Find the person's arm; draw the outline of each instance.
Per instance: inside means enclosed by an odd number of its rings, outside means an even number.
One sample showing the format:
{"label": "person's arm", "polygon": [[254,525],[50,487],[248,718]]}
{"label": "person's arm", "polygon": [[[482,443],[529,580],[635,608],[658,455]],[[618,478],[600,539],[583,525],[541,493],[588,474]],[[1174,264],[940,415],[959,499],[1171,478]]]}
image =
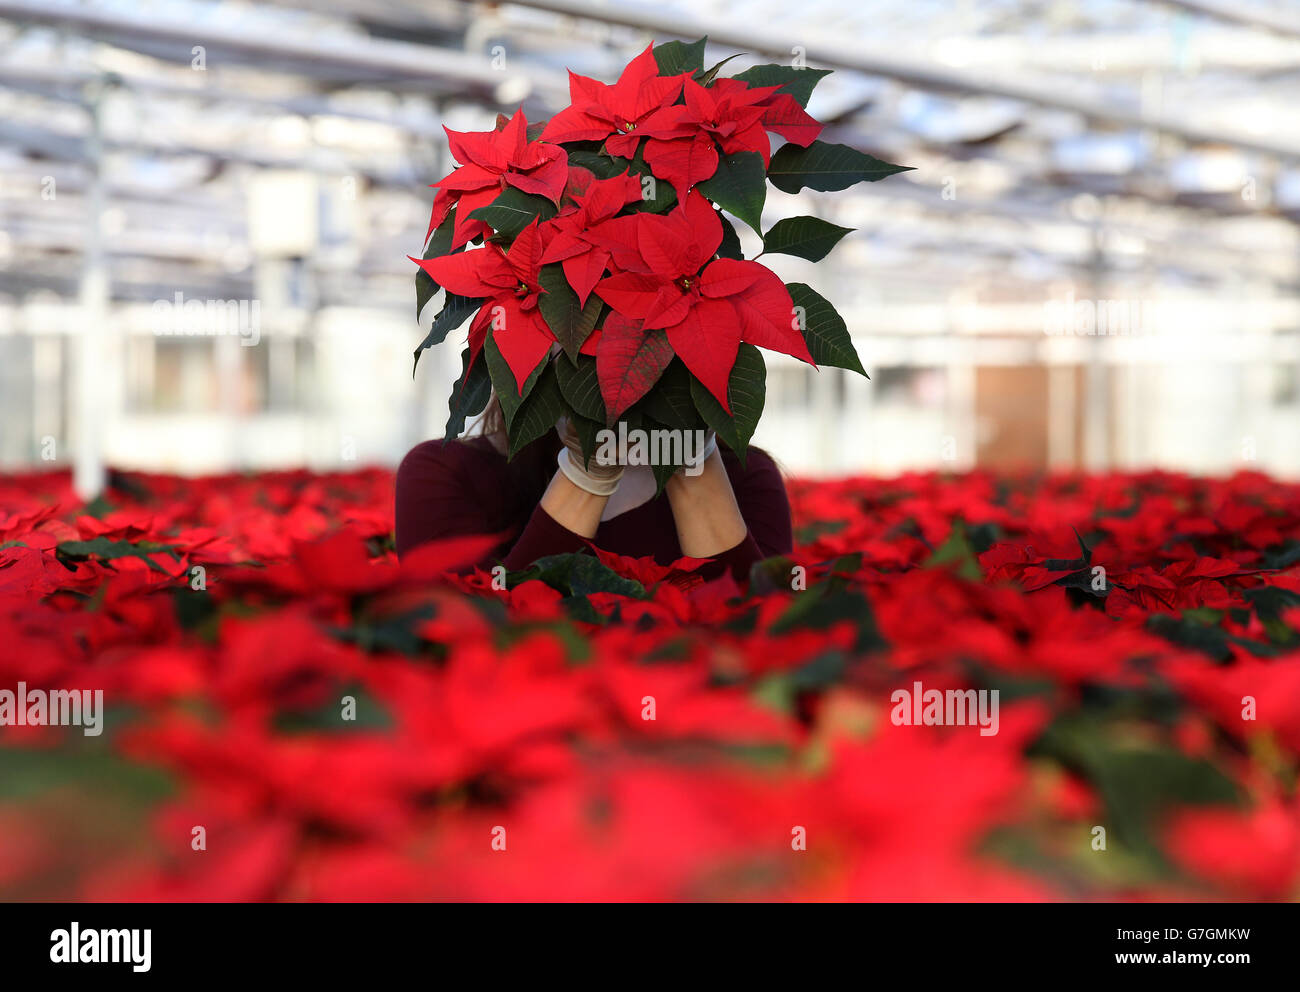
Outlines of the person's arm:
{"label": "person's arm", "polygon": [[705,460],[699,474],[692,476],[681,470],[671,477],[665,487],[672,510],[680,547],[683,554],[695,558],[713,558],[731,550],[746,540],[748,528],[740,510],[720,454],[716,448]]}
{"label": "person's arm", "polygon": [[621,465],[602,466],[594,460],[584,466],[578,436],[564,419],[556,427],[564,445],[559,454],[557,470],[523,532],[505,559],[506,567],[513,570],[524,567],[541,557],[580,550],[595,536],[610,495],[616,490],[624,470]]}
{"label": "person's arm", "polygon": [[[506,503],[503,498],[508,479],[500,461],[464,441],[426,441],[407,454],[397,471],[395,500],[396,548],[400,557],[422,544],[469,534],[490,534],[501,529]],[[557,470],[540,504],[523,530],[505,549],[507,567],[523,567],[540,557],[583,549],[596,531],[608,497],[585,492]],[[485,567],[497,558],[489,554],[478,564]]]}
{"label": "person's arm", "polygon": [[706,579],[728,572],[742,584],[747,580],[753,565],[769,556],[791,553],[792,545],[790,508],[780,470],[766,453],[751,447],[746,467],[741,467],[731,454],[712,453],[706,461],[704,473],[694,477],[679,472],[667,487],[683,553],[696,557],[711,557],[713,562],[700,571]]}
{"label": "person's arm", "polygon": [[595,536],[609,496],[592,493],[578,487],[561,471],[557,469],[540,502],[540,507],[558,524],[579,536],[590,539]]}
{"label": "person's arm", "polygon": [[510,571],[525,568],[540,558],[583,550],[595,534],[608,497],[587,492],[575,485],[558,470],[525,527],[505,557],[504,564]]}

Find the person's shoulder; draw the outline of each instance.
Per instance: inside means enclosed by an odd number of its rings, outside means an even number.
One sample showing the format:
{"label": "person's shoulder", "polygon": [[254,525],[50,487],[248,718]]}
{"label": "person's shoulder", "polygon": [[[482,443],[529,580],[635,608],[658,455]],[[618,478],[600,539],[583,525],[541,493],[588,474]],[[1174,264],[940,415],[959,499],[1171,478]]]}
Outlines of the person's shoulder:
{"label": "person's shoulder", "polygon": [[724,462],[730,473],[737,474],[747,479],[757,479],[766,478],[781,479],[782,471],[774,458],[763,449],[752,445],[748,447],[743,465],[737,454],[726,445],[718,444]]}
{"label": "person's shoulder", "polygon": [[454,474],[463,469],[482,466],[486,462],[504,461],[503,457],[492,446],[486,438],[470,437],[450,440],[434,439],[421,442],[407,452],[397,470],[398,479],[426,478],[432,475],[448,473]]}
{"label": "person's shoulder", "polygon": [[779,502],[788,499],[784,474],[776,460],[766,450],[750,445],[743,466],[738,456],[728,447],[720,444],[719,449],[730,480],[738,498],[743,500],[764,499],[768,495]]}
{"label": "person's shoulder", "polygon": [[793,543],[791,512],[788,494],[782,470],[774,458],[763,449],[751,446],[747,451],[744,466],[740,465],[738,457],[724,445],[719,445],[737,501],[750,532],[762,555],[767,556],[790,553]]}

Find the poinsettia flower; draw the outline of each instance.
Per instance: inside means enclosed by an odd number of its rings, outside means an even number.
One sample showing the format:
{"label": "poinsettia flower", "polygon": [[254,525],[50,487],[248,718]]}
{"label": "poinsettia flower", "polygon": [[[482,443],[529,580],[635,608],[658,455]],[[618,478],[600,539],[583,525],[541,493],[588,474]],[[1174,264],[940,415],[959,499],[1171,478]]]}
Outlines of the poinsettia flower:
{"label": "poinsettia flower", "polygon": [[646,142],[645,159],[655,175],[671,182],[681,198],[690,186],[711,176],[716,172],[718,161],[718,144],[725,155],[746,150],[763,154],[765,166],[770,156],[770,142],[760,121],[767,110],[762,104],[778,87],[751,88],[733,80],[719,80],[709,89],[688,78],[683,91],[688,112],[684,120],[691,130],[683,136],[664,139],[656,136]]}
{"label": "poinsettia flower", "polygon": [[[1218,884],[1235,896],[1256,901],[1286,899],[1300,880],[1300,803],[1271,796],[1251,810],[1230,808],[1188,808],[1179,811],[1166,828],[1167,848],[1174,861],[1194,874]],[[1234,852],[1232,858],[1224,858],[1226,851]]]}
{"label": "poinsettia flower", "polygon": [[[815,366],[803,337],[794,324],[794,308],[788,291],[776,275],[760,263],[722,258],[710,261],[722,241],[721,223],[706,198],[693,190],[678,208],[667,215],[637,214],[607,222],[590,235],[609,247],[618,272],[598,282],[595,291],[614,311],[638,323],[640,333],[664,328],[673,350],[727,412],[731,412],[726,388],[741,342],[785,353]],[[612,339],[608,323],[601,345]]]}
{"label": "poinsettia flower", "polygon": [[477,236],[491,234],[491,227],[469,216],[474,210],[492,203],[505,188],[513,187],[527,193],[543,196],[558,205],[569,172],[567,159],[562,149],[544,142],[527,140],[527,118],[521,108],[500,130],[481,132],[455,132],[445,128],[451,152],[461,166],[432,186],[438,188],[426,238],[445,220],[454,205],[459,205],[451,248],[458,248]]}
{"label": "poinsettia flower", "polygon": [[544,225],[550,233],[549,241],[542,257],[542,264],[561,262],[568,283],[578,295],[580,305],[585,306],[592,289],[604,273],[610,258],[609,250],[586,239],[584,233],[596,225],[611,218],[627,205],[642,198],[641,182],[629,173],[609,179],[590,182],[583,191],[573,195],[574,209],[561,214]]}
{"label": "poinsettia flower", "polygon": [[645,148],[645,159],[655,176],[670,181],[681,197],[689,187],[714,175],[718,166],[719,147],[724,155],[755,151],[762,156],[765,168],[770,162],[771,143],[766,131],[773,130],[796,144],[807,145],[820,133],[821,125],[808,115],[789,94],[781,93],[779,86],[751,87],[739,80],[721,78],[707,88],[691,79],[685,80],[683,93],[688,112],[681,122],[686,133],[673,137],[649,136]]}
{"label": "poinsettia flower", "polygon": [[541,136],[543,141],[558,142],[607,140],[605,148],[612,155],[629,158],[634,156],[640,139],[645,136],[668,137],[691,133],[693,129],[682,123],[689,113],[686,107],[675,104],[689,73],[672,76],[660,76],[650,44],[625,69],[613,86],[569,72],[571,105],[551,118]]}
{"label": "poinsettia flower", "polygon": [[485,300],[470,325],[469,344],[472,358],[476,358],[482,347],[489,329],[493,330],[494,340],[513,373],[521,393],[524,382],[557,341],[538,308],[538,301],[541,294],[540,273],[543,239],[539,231],[539,223],[536,219],[515,238],[507,252],[494,242],[487,242],[482,248],[426,260],[412,259],[450,293]]}
{"label": "poinsettia flower", "polygon": [[[761,122],[765,129],[779,135],[786,140],[801,147],[806,147],[817,139],[824,126],[810,115],[791,94],[782,91],[780,87],[747,87],[750,94],[762,94],[755,104],[763,109]],[[741,80],[723,78],[715,81],[711,88],[720,100],[724,96],[733,96],[738,89],[747,86]],[[764,154],[765,164],[769,157]]]}

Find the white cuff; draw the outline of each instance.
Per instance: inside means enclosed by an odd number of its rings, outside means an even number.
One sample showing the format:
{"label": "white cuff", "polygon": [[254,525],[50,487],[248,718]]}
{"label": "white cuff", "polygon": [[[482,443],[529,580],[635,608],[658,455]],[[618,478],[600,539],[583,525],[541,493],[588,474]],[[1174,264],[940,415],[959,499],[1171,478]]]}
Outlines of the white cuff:
{"label": "white cuff", "polygon": [[682,466],[688,476],[699,474],[705,461],[717,450],[716,433],[709,431],[708,440],[701,451],[692,459]]}
{"label": "white cuff", "polygon": [[560,471],[577,487],[593,495],[609,497],[617,490],[622,475],[621,471],[611,478],[595,478],[573,459],[567,447],[562,447],[558,454],[557,461]]}

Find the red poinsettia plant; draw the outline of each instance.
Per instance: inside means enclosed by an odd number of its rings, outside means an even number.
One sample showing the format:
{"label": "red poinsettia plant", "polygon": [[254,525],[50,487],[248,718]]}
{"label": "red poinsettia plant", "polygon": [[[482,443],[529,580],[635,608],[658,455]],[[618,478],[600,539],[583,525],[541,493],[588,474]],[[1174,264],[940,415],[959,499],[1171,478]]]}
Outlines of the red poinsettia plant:
{"label": "red poinsettia plant", "polygon": [[[470,319],[461,375],[449,403],[448,438],[457,436],[495,393],[502,407],[511,456],[568,417],[590,457],[599,431],[621,421],[642,429],[712,430],[742,458],[763,410],[766,369],[760,348],[866,375],[842,318],[830,303],[805,284],[785,284],[766,265],[745,257],[731,217],[749,225],[762,238],[763,254],[788,254],[819,262],[849,230],[811,216],[787,217],[763,233],[761,219],[768,182],[783,192],[839,190],[905,170],[847,146],[819,141],[822,127],[804,108],[824,70],[775,64],[757,65],[729,79],[704,66],[705,40],[648,46],[611,86],[570,72],[571,104],[547,122],[529,124],[522,109],[487,133],[446,132],[458,167],[439,181],[417,283],[417,316],[441,288],[445,299],[415,357]],[[658,466],[661,482],[676,467]],[[773,154],[772,134],[785,141]]]}

